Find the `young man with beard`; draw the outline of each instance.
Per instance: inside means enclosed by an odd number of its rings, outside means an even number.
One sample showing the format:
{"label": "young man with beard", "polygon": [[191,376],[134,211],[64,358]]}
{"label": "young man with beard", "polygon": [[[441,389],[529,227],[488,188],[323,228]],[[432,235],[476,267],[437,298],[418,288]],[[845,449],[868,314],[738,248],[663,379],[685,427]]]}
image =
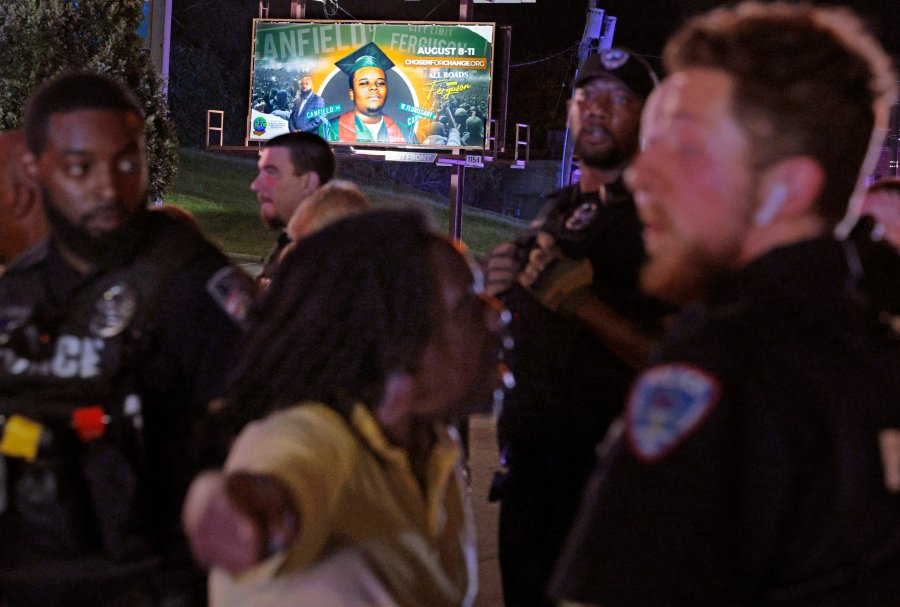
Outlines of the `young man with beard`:
{"label": "young man with beard", "polygon": [[0,280],[0,414],[5,422],[0,446],[4,499],[0,525],[0,602],[11,605],[122,605],[201,604],[204,589],[200,572],[194,567],[178,524],[180,503],[192,474],[210,459],[197,435],[209,400],[219,394],[238,334],[241,310],[253,299],[244,276],[194,229],[164,214],[147,211],[148,162],[141,105],[131,92],[109,76],[79,71],[60,74],[38,87],[27,105],[23,128],[27,138],[26,170],[41,188],[50,237],[15,260]]}
{"label": "young man with beard", "polygon": [[[610,607],[652,605],[892,605],[900,594],[900,384],[898,342],[852,292],[856,269],[847,248],[832,235],[874,158],[896,90],[889,58],[850,11],[783,3],[745,3],[693,19],[670,40],[663,55],[670,75],[648,99],[642,121],[642,151],[625,174],[643,223],[648,258],[641,285],[651,293],[686,306],[652,360],[633,385],[619,434],[611,434],[551,587],[551,595],[575,603]],[[835,141],[834,125],[841,125],[841,140]]]}
{"label": "young man with beard", "polygon": [[267,142],[257,164],[259,173],[250,186],[251,191],[256,195],[260,206],[260,217],[267,229],[280,232],[276,243],[264,262],[262,272],[258,278],[260,286],[267,287],[277,267],[280,253],[291,241],[285,227],[303,199],[333,178],[335,171],[335,157],[328,143],[320,137],[311,133],[291,133],[278,136]]}
{"label": "young man with beard", "polygon": [[[574,82],[575,91],[569,109],[570,130],[581,165],[581,181],[552,195],[529,231],[517,241],[497,246],[483,260],[489,292],[500,295],[514,316],[510,328],[515,345],[509,362],[517,383],[507,396],[497,426],[504,472],[498,474],[492,496],[501,500],[499,553],[506,606],[515,607],[548,605],[543,591],[577,507],[585,481],[594,463],[594,449],[611,421],[619,414],[636,366],[642,361],[658,328],[662,307],[639,293],[637,276],[645,258],[635,206],[621,181],[622,171],[638,149],[639,115],[645,99],[657,78],[643,60],[625,49],[613,49],[590,57]],[[546,270],[536,282],[538,264]]]}
{"label": "young man with beard", "polygon": [[46,235],[47,227],[42,208],[38,186],[27,178],[21,159],[25,151],[25,136],[20,130],[14,130],[0,134],[0,274],[2,274],[4,265],[37,242]]}

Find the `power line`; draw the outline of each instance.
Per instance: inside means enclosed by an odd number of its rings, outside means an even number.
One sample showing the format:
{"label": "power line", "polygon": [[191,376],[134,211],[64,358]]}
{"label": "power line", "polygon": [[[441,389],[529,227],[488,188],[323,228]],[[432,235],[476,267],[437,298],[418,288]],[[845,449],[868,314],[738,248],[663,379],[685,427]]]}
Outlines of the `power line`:
{"label": "power line", "polygon": [[429,11],[421,20],[425,20],[438,9],[444,5],[449,0],[442,0],[442,2],[441,2]]}
{"label": "power line", "polygon": [[573,43],[568,47],[559,52],[549,56],[543,58],[528,62],[515,64],[510,65],[510,68],[514,68],[523,67],[551,60],[567,52],[572,52],[578,47],[578,43]]}

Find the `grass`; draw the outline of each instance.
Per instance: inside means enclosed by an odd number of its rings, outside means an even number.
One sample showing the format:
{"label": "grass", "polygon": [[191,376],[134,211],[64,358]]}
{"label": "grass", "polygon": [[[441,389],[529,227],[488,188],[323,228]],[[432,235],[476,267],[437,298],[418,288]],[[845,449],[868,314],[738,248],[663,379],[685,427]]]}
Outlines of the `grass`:
{"label": "grass", "polygon": [[[264,229],[259,219],[257,201],[248,186],[256,175],[255,159],[248,157],[244,158],[216,155],[204,152],[183,149],[180,153],[179,171],[171,192],[164,201],[184,208],[193,214],[208,237],[221,248],[230,253],[261,257],[271,248],[277,235]],[[419,192],[405,185],[389,184],[377,185],[359,184],[376,208],[411,206],[422,209],[432,220],[437,230],[447,234],[450,214],[447,199]],[[485,211],[466,206],[464,210],[462,222],[462,239],[476,255],[481,255],[496,244],[513,238],[525,225]]]}

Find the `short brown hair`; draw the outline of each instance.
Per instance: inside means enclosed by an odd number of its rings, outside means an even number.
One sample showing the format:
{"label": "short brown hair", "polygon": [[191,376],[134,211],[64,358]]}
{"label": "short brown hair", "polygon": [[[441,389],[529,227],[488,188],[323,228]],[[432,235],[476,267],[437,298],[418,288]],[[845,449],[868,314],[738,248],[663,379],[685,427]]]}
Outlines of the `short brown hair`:
{"label": "short brown hair", "polygon": [[732,109],[750,139],[753,162],[760,168],[792,156],[803,155],[817,159],[827,176],[818,204],[819,215],[832,227],[840,221],[858,181],[876,124],[884,125],[896,93],[891,60],[855,14],[848,9],[814,7],[807,4],[744,2],[734,7],[717,9],[691,20],[665,45],[664,60],[669,73],[695,67],[722,70],[733,78]]}

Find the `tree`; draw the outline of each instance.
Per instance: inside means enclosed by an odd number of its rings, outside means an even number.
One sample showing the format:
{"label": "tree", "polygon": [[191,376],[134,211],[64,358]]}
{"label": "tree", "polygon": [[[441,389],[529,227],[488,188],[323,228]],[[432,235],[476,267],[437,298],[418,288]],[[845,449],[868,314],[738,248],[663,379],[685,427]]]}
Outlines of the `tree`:
{"label": "tree", "polygon": [[0,0],[0,130],[16,128],[20,125],[26,100],[36,85],[59,72],[75,68],[87,68],[112,75],[130,87],[142,102],[146,118],[146,134],[150,165],[149,196],[154,200],[161,199],[173,180],[177,162],[177,139],[174,126],[169,117],[163,83],[137,32],[142,16],[143,0]]}

